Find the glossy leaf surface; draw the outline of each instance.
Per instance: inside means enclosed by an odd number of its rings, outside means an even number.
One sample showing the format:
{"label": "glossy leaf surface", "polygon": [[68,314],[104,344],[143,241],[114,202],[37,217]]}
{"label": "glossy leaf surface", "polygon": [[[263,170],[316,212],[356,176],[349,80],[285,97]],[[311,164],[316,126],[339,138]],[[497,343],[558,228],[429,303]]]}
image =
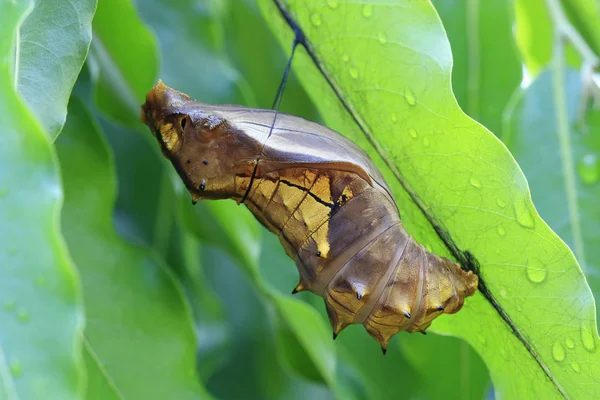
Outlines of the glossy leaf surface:
{"label": "glossy leaf surface", "polygon": [[33,10],[24,22],[20,30],[19,45],[19,53],[16,66],[18,85],[18,89],[49,135],[53,140],[59,134],[66,119],[67,107],[73,86],[87,56],[92,36],[92,20],[96,7],[97,0],[70,1],[66,0],[41,0],[36,2]]}
{"label": "glossy leaf surface", "polygon": [[[446,248],[415,204],[415,197],[426,212],[434,217],[460,249],[468,250],[478,259],[487,287],[523,339],[519,341],[484,296],[475,296],[457,316],[441,319],[432,327],[466,338],[482,356],[490,369],[497,392],[508,397],[520,397],[533,390],[546,397],[581,396],[594,393],[598,339],[592,294],[570,250],[547,226],[534,209],[525,178],[506,148],[489,132],[467,117],[458,107],[450,89],[451,56],[448,43],[434,10],[429,4],[412,2],[361,4],[347,2],[281,1],[282,6],[301,27],[318,62],[352,112],[354,120],[349,116],[306,54],[302,51],[296,65],[302,71],[301,77],[330,126],[364,146],[386,172],[408,229],[418,240],[441,254],[447,254]],[[271,1],[263,1],[266,18],[285,43],[292,41],[291,32]],[[577,342],[569,359],[578,363],[579,369],[570,366],[560,350],[567,338]],[[399,179],[415,194],[412,199],[399,184]],[[358,122],[367,134],[357,129]]]}
{"label": "glossy leaf surface", "polygon": [[85,379],[83,367],[81,334],[83,329],[83,313],[79,280],[60,233],[59,215],[62,202],[62,191],[56,157],[47,135],[16,91],[13,59],[17,31],[32,4],[28,1],[0,2],[0,96],[0,132],[3,142],[0,153],[0,314],[0,399],[46,398],[77,399],[82,393]]}

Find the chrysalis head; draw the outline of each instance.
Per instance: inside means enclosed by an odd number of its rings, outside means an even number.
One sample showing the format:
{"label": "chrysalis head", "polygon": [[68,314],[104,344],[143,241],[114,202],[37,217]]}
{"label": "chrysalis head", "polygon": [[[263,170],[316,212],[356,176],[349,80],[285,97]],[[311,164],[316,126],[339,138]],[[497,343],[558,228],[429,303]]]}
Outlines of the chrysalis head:
{"label": "chrysalis head", "polygon": [[192,195],[194,201],[205,198],[215,199],[240,197],[240,188],[236,186],[236,175],[248,175],[248,170],[252,171],[260,147],[247,137],[243,132],[236,129],[227,121],[225,114],[219,111],[219,107],[194,101],[187,95],[170,88],[159,81],[146,96],[146,102],[142,105],[141,120],[149,127],[161,146],[164,156],[171,161]]}

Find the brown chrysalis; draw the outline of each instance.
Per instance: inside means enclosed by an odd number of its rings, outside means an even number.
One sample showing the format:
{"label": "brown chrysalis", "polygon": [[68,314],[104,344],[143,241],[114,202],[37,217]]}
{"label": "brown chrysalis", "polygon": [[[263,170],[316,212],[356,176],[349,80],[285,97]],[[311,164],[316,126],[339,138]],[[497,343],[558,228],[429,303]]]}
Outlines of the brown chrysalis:
{"label": "brown chrysalis", "polygon": [[308,290],[324,298],[335,336],[349,324],[362,324],[385,350],[391,337],[402,330],[424,332],[441,313],[455,313],[460,310],[466,297],[475,294],[479,278],[452,261],[431,253],[413,239],[404,229],[397,206],[382,176],[365,153],[345,137],[325,127],[298,117],[265,110],[229,105],[210,105],[195,101],[159,82],[148,94],[142,109],[142,120],[157,138],[163,153],[172,163],[190,192],[194,200],[231,198],[246,205],[263,225],[278,236],[288,255],[296,262],[301,278],[293,293]]}

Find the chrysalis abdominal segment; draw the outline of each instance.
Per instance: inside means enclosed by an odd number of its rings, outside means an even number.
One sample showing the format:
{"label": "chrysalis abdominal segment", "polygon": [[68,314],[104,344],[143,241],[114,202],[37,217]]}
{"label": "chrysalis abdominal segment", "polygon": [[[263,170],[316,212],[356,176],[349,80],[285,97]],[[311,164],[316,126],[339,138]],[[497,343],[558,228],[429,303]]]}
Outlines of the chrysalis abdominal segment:
{"label": "chrysalis abdominal segment", "polygon": [[465,298],[476,291],[479,279],[472,272],[462,270],[458,264],[429,252],[408,235],[401,222],[398,209],[382,176],[365,153],[343,136],[325,127],[295,116],[279,114],[273,128],[274,111],[226,105],[220,106],[197,102],[159,82],[148,94],[142,109],[142,119],[156,136],[164,154],[172,163],[195,200],[231,198],[244,203],[263,225],[278,236],[288,255],[296,262],[301,279],[293,292],[308,290],[323,297],[335,335],[350,324],[362,324],[385,350],[390,338],[399,331],[424,332],[435,318],[443,313],[451,314],[460,310]]}

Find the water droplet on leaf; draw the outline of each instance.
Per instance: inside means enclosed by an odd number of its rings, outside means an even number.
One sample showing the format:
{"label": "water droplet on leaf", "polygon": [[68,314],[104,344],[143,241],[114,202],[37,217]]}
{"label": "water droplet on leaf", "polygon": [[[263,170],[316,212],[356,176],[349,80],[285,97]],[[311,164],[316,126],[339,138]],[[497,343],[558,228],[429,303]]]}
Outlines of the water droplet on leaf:
{"label": "water droplet on leaf", "polygon": [[533,216],[529,210],[524,198],[523,199],[515,201],[513,205],[516,219],[521,226],[531,229],[535,227],[535,222]]}
{"label": "water droplet on leaf", "polygon": [[498,198],[496,201],[497,204],[500,208],[504,208],[506,206],[506,202],[505,202],[502,200]]}
{"label": "water droplet on leaf", "polygon": [[350,58],[351,57],[347,54],[344,54],[342,57],[343,62],[348,62]]}
{"label": "water droplet on leaf", "polygon": [[481,187],[481,181],[479,179],[475,177],[471,177],[469,181],[472,186],[478,189],[482,188]]}
{"label": "water droplet on leaf", "polygon": [[540,283],[544,281],[547,277],[548,272],[546,266],[543,264],[535,262],[529,262],[526,270],[527,276],[530,281],[534,283]]}
{"label": "water droplet on leaf", "polygon": [[504,227],[500,225],[500,226],[497,227],[497,232],[499,236],[504,237],[506,235],[506,231]]}
{"label": "water droplet on leaf", "polygon": [[367,18],[371,17],[373,12],[372,5],[368,4],[365,4],[363,8],[362,13],[365,18]]}
{"label": "water droplet on leaf", "polygon": [[581,338],[583,345],[585,349],[591,352],[595,351],[596,347],[596,342],[594,337],[593,332],[591,329],[584,325],[582,325],[581,330]]}
{"label": "water droplet on leaf", "polygon": [[357,79],[358,77],[358,70],[354,68],[350,68],[349,71],[350,75],[353,79]]}
{"label": "water droplet on leaf", "polygon": [[414,128],[410,128],[409,131],[410,134],[412,136],[410,137],[417,138],[418,134],[416,130]]}
{"label": "water droplet on leaf", "polygon": [[312,24],[317,27],[321,25],[322,21],[321,16],[319,13],[315,13],[311,15],[310,19]]}
{"label": "water droplet on leaf", "polygon": [[397,118],[395,114],[391,114],[391,118],[392,122],[397,122]]}
{"label": "water droplet on leaf", "polygon": [[565,358],[565,350],[561,343],[557,342],[555,342],[552,348],[552,354],[553,358],[557,361],[563,361]]}
{"label": "water droplet on leaf", "polygon": [[379,32],[378,35],[378,39],[381,44],[386,44],[387,42],[387,35],[383,32]]}
{"label": "water droplet on leaf", "polygon": [[430,139],[426,137],[425,139],[424,137],[423,143],[425,147],[429,147],[430,143],[429,140]]}
{"label": "water droplet on leaf", "polygon": [[570,365],[573,370],[574,371],[578,373],[582,370],[581,369],[580,365],[576,362],[572,362]]}
{"label": "water droplet on leaf", "polygon": [[416,99],[414,93],[408,88],[406,88],[404,93],[405,97],[405,99],[409,105],[413,106],[416,105]]}
{"label": "water droplet on leaf", "polygon": [[338,6],[338,0],[328,0],[327,5],[332,9],[336,9]]}
{"label": "water droplet on leaf", "polygon": [[568,338],[565,339],[565,344],[568,349],[573,349],[575,346],[575,344],[573,340],[574,339]]}

